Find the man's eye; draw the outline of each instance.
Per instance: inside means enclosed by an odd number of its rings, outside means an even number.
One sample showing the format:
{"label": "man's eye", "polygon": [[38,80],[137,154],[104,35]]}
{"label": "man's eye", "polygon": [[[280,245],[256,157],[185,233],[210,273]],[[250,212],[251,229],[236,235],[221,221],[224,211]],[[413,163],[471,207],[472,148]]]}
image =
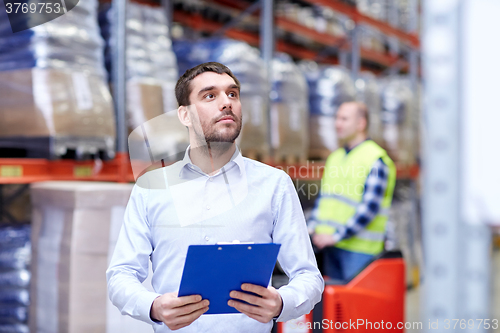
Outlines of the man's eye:
{"label": "man's eye", "polygon": [[204,97],[207,98],[211,99],[215,96],[212,94],[208,94]]}
{"label": "man's eye", "polygon": [[235,97],[238,95],[234,92],[230,92],[228,95],[231,97]]}

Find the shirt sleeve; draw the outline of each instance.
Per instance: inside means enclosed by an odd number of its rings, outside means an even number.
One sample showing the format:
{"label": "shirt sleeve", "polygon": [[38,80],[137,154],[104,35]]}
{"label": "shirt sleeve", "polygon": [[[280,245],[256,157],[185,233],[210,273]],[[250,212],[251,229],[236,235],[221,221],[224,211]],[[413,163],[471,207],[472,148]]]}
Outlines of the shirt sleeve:
{"label": "shirt sleeve", "polygon": [[374,164],[366,180],[362,200],[357,206],[355,213],[346,223],[345,228],[337,229],[333,236],[334,240],[337,242],[344,239],[347,239],[353,236],[368,225],[378,213],[384,197],[385,190],[387,186],[387,182],[389,170],[382,159],[378,159]]}
{"label": "shirt sleeve", "polygon": [[314,305],[320,301],[324,286],[324,281],[318,269],[307,229],[306,223],[297,193],[289,176],[284,174],[280,183],[280,193],[276,206],[273,235],[273,242],[282,244],[277,258],[281,266],[289,278],[289,284],[278,289],[283,301],[283,309],[277,320],[282,321],[287,321],[308,313],[313,309]]}
{"label": "shirt sleeve", "polygon": [[121,313],[157,326],[158,323],[151,320],[150,315],[151,306],[154,300],[159,294],[149,291],[142,285],[148,274],[150,256],[153,249],[149,224],[147,220],[147,211],[146,206],[147,194],[147,190],[135,185],[125,211],[124,222],[120,231],[116,246],[108,269],[106,273],[108,288],[108,294],[111,301],[120,311]]}

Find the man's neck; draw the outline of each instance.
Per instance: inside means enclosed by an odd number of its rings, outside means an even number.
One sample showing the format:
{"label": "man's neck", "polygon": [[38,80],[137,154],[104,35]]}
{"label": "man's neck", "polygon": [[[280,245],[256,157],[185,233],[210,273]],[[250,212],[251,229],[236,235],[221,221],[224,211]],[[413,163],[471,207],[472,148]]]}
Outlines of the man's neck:
{"label": "man's neck", "polygon": [[236,147],[235,143],[216,143],[207,143],[207,145],[200,146],[189,149],[189,155],[191,160],[193,164],[197,166],[204,172],[209,175],[213,175],[217,173],[223,166],[229,162],[235,151]]}
{"label": "man's neck", "polygon": [[367,139],[367,135],[364,133],[358,133],[357,135],[348,141],[347,141],[346,145],[349,151],[351,150],[358,145],[363,142]]}

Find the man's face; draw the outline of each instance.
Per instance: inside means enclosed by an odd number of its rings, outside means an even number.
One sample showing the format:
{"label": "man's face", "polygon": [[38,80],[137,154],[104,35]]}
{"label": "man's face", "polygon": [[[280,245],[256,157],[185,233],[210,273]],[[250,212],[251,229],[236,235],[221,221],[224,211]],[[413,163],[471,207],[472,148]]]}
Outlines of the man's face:
{"label": "man's face", "polygon": [[360,132],[364,130],[362,122],[363,118],[359,116],[359,113],[357,109],[357,105],[354,103],[343,103],[339,108],[336,115],[335,122],[335,126],[338,139],[341,140],[348,141],[356,136]]}
{"label": "man's face", "polygon": [[240,98],[238,89],[233,79],[227,74],[218,74],[214,72],[204,72],[193,79],[190,84],[192,89],[189,97],[191,105],[191,112],[196,112],[201,126],[202,133],[200,133],[200,128],[193,119],[195,119],[192,114],[192,128],[198,137],[204,137],[204,141],[209,142],[233,142],[238,136],[241,130],[242,124],[242,119]]}

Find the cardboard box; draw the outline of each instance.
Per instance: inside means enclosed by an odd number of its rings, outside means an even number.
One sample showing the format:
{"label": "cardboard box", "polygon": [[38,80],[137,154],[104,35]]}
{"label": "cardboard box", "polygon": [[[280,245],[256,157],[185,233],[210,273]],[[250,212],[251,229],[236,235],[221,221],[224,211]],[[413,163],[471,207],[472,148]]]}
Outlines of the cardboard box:
{"label": "cardboard box", "polygon": [[[132,184],[125,184],[90,182],[52,182],[33,183],[31,190],[33,211],[32,228],[32,274],[29,325],[32,332],[98,333],[103,332],[111,333],[142,332],[152,330],[148,324],[121,315],[108,299],[105,273],[110,261],[122,222],[126,205],[132,189]],[[144,284],[151,290],[150,278]]]}
{"label": "cardboard box", "polygon": [[267,106],[267,102],[260,96],[257,95],[251,96],[241,94],[240,98],[242,109],[242,129],[240,135],[236,141],[242,151],[243,155],[249,155],[246,153],[251,153],[251,155],[259,155],[264,160],[269,154],[268,131],[268,122],[266,110]]}
{"label": "cardboard box", "polygon": [[28,69],[0,72],[0,137],[45,137],[49,136],[56,137],[115,137],[115,119],[111,96],[108,88],[102,77],[81,72],[62,70],[33,68]]}
{"label": "cardboard box", "polygon": [[325,160],[329,153],[332,152],[338,148],[338,145],[335,127],[335,118],[332,116],[311,114],[309,118],[310,139],[309,146],[310,154],[312,158],[322,157]]}
{"label": "cardboard box", "polygon": [[271,107],[271,140],[274,151],[276,161],[286,160],[292,162],[306,161],[307,157],[309,142],[308,114],[307,105],[302,106],[298,103],[294,104],[290,103],[273,103]]}

